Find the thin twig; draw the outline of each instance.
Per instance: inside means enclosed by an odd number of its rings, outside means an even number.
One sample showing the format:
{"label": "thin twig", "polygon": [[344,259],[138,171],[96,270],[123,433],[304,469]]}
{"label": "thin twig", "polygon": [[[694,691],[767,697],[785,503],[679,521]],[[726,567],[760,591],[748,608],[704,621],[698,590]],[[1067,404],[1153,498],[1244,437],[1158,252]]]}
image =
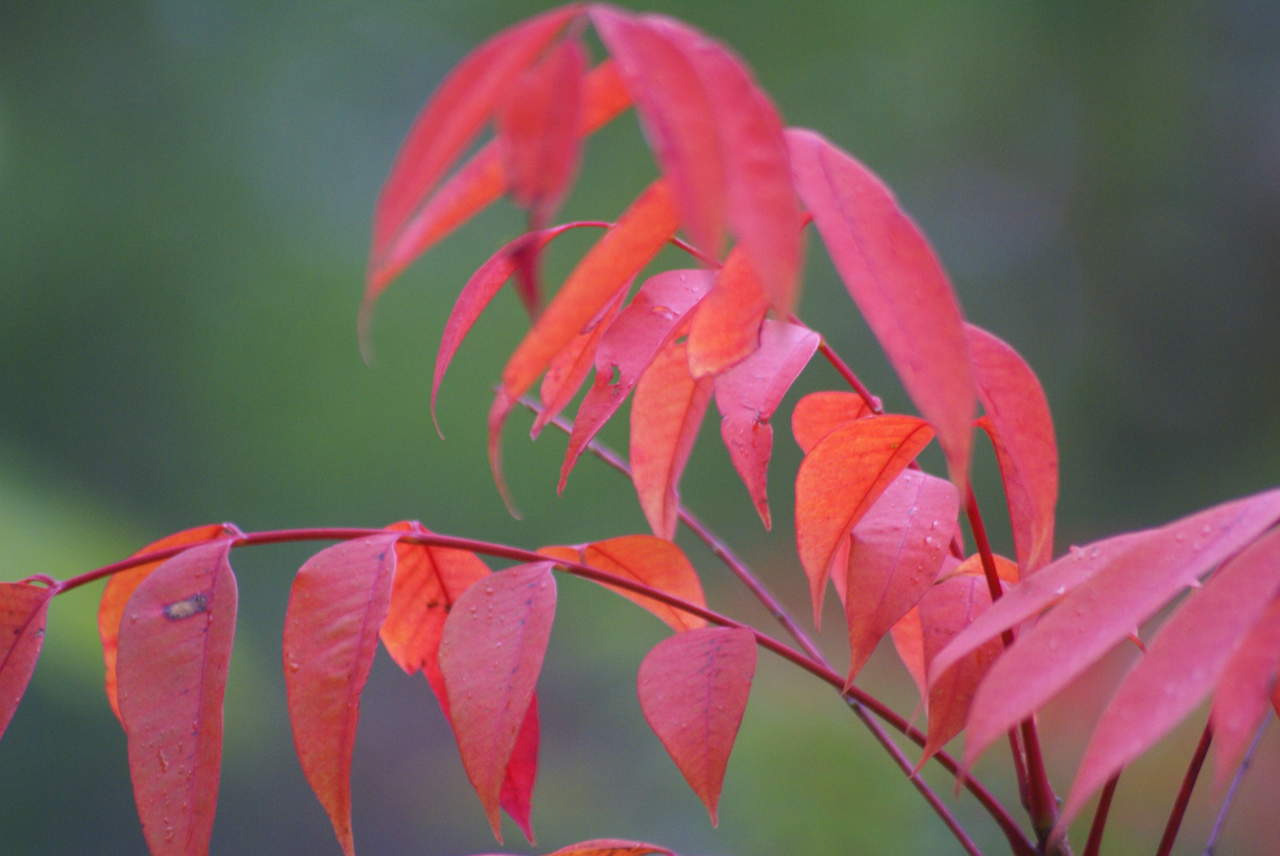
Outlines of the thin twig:
{"label": "thin twig", "polygon": [[1202,856],[1214,856],[1218,840],[1223,832],[1228,815],[1245,773],[1251,765],[1254,756],[1261,742],[1262,737],[1270,720],[1268,715],[1258,727],[1244,756],[1234,775],[1215,819]]}
{"label": "thin twig", "polygon": [[1112,801],[1118,782],[1120,773],[1117,773],[1106,782],[1095,811],[1083,856],[1099,856],[1102,841]]}
{"label": "thin twig", "polygon": [[1156,856],[1169,856],[1175,843],[1189,802],[1212,739],[1212,722],[1206,724],[1198,745],[1190,761],[1168,819]]}

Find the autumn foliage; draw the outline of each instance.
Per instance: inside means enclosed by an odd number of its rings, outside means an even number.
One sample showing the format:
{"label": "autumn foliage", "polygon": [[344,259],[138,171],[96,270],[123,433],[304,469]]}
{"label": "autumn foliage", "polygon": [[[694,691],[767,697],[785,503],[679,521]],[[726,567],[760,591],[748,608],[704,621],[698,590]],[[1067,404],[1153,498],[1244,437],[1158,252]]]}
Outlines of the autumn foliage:
{"label": "autumn foliage", "polygon": [[[645,656],[636,680],[640,710],[713,822],[734,739],[747,706],[760,647],[828,682],[907,774],[937,762],[982,805],[1016,854],[1065,852],[1067,827],[1102,789],[1085,852],[1097,853],[1119,774],[1208,698],[1212,713],[1159,849],[1167,853],[1211,736],[1218,782],[1239,770],[1254,732],[1280,701],[1280,488],[1220,504],[1164,525],[1054,552],[1059,457],[1049,407],[1035,374],[1009,343],[967,322],[944,269],[922,233],[871,169],[813,130],[787,127],[744,63],[723,45],[679,21],[595,4],[564,6],[506,29],[479,47],[446,78],[411,127],[377,203],[359,335],[367,349],[376,301],[402,270],[485,207],[505,196],[527,212],[529,227],[476,269],[444,323],[429,400],[434,412],[450,363],[489,302],[510,283],[528,310],[531,325],[503,368],[487,420],[492,473],[505,496],[500,450],[507,417],[522,404],[534,412],[533,435],[553,425],[568,435],[559,490],[587,451],[629,476],[650,531],[534,550],[439,534],[414,521],[372,529],[305,529],[246,533],[227,523],[197,527],[162,538],[129,558],[64,581],[42,578],[0,584],[0,732],[9,722],[36,665],[51,597],[106,577],[99,615],[107,697],[127,736],[130,773],[144,835],[153,854],[207,853],[220,771],[223,697],[237,620],[232,548],[283,541],[336,540],[297,570],[283,628],[282,668],[297,756],[345,854],[355,853],[349,785],[361,695],[379,644],[406,673],[425,677],[452,727],[465,771],[498,840],[504,810],[530,839],[539,747],[537,684],[556,611],[556,574],[584,576],[650,612],[672,632]],[[833,667],[765,584],[681,503],[679,485],[699,429],[714,404],[726,453],[764,527],[773,526],[768,487],[777,416],[793,383],[819,354],[849,387],[805,395],[788,411],[792,436],[805,455],[794,477],[796,572],[806,576],[815,623],[832,588],[847,620],[848,665]],[[806,234],[814,231],[918,413],[888,413],[799,312]],[[656,162],[656,179],[614,220],[553,224],[577,173],[584,137],[634,107]],[[1128,638],[1146,650],[1103,711],[1061,805],[1045,771],[1035,714],[1067,685]],[[706,542],[792,637],[787,643],[708,607],[696,568],[672,540],[681,524]],[[920,730],[858,683],[861,669],[878,645],[891,644],[920,693],[926,726]],[[970,477],[975,441],[992,444],[1012,533],[1011,558],[993,553]],[[1023,798],[1024,824],[969,773],[976,759],[1006,737]],[[546,245],[573,228],[599,231],[598,238],[554,291],[545,289],[539,259]],[[673,852],[641,841],[592,840],[555,850],[555,856],[635,856]],[[625,460],[595,441],[630,396],[630,446]],[[913,775],[911,782],[968,853],[978,849],[939,795]],[[654,258],[673,245],[689,257],[687,268],[650,271]],[[924,472],[917,458],[936,439],[946,472]],[[1139,641],[1134,630],[1165,609],[1171,613],[1154,637]],[[587,30],[592,28],[606,56],[592,68]],[[963,734],[964,755],[954,759],[944,747]],[[886,726],[920,747],[905,753]],[[480,556],[513,564],[494,572]]]}

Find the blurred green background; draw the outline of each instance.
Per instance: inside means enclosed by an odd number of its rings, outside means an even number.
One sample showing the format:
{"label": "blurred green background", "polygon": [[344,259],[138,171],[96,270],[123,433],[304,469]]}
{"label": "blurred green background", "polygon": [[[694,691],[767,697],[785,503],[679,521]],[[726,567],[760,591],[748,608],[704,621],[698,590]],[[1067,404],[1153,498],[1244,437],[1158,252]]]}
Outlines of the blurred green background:
{"label": "blurred green background", "polygon": [[[413,517],[438,530],[538,547],[644,530],[634,499],[615,475],[585,460],[561,500],[552,489],[563,439],[549,434],[530,447],[522,415],[507,430],[508,472],[526,519],[508,519],[489,481],[481,443],[489,390],[524,324],[515,300],[504,294],[462,351],[443,393],[444,442],[432,432],[425,406],[431,362],[445,313],[468,274],[522,223],[505,202],[431,253],[390,290],[379,308],[375,366],[360,363],[353,332],[373,200],[411,119],[445,72],[482,38],[545,4],[488,0],[316,2],[177,0],[20,0],[0,6],[0,560],[5,581],[40,572],[65,577],[111,561],[174,529],[231,518],[245,528],[377,524]],[[1057,418],[1063,467],[1059,549],[1280,483],[1280,6],[1259,0],[1167,4],[753,0],[731,4],[653,2],[737,47],[792,123],[817,127],[881,172],[929,234],[952,275],[969,318],[1013,342],[1039,371]],[[545,738],[535,821],[544,850],[596,835],[649,838],[688,854],[951,852],[953,841],[836,699],[817,682],[764,656],[715,831],[642,721],[633,696],[634,669],[663,628],[615,596],[566,578],[542,691]],[[54,602],[43,661],[0,750],[0,850],[7,854],[142,853],[120,732],[101,694],[95,585]],[[214,853],[336,853],[327,823],[299,773],[284,712],[277,646],[290,575],[310,550],[294,545],[236,553],[242,598]],[[356,833],[364,853],[462,854],[495,849],[424,681],[404,678],[381,653],[364,704],[354,777]],[[773,478],[776,532],[762,533],[709,422],[684,485],[684,498],[727,536],[802,615],[808,610],[789,541],[789,477],[799,458],[781,429]],[[1152,846],[1203,718],[1195,719],[1123,778],[1108,843],[1118,853]],[[594,139],[565,217],[612,217],[655,172],[630,113]],[[906,406],[899,388],[812,240],[803,310],[893,406]],[[1065,790],[1092,718],[1133,653],[1121,651],[1043,716],[1056,785]],[[1224,852],[1262,852],[1280,836],[1273,809],[1280,739],[1272,732],[1231,820]],[[689,546],[720,609],[765,623],[704,552]],[[890,655],[876,658],[863,682],[908,712],[916,700]],[[1180,852],[1199,852],[1213,815],[1207,787],[1200,789]],[[547,256],[549,276],[563,274],[588,237],[569,236]],[[967,797],[957,809],[994,853],[1001,840]],[[1000,496],[987,454],[977,485],[995,519]],[[1005,752],[992,750],[981,767],[1009,797]],[[805,390],[836,386],[834,375],[816,363],[801,383]],[[825,642],[839,656],[838,618],[831,614]]]}

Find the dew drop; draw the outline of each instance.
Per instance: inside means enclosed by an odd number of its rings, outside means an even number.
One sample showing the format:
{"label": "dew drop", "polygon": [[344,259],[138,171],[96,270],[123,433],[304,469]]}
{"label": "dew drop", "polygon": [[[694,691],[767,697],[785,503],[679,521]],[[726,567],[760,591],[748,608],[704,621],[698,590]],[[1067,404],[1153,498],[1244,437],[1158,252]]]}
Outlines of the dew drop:
{"label": "dew drop", "polygon": [[1200,533],[1204,536],[1208,536],[1211,535],[1213,531],[1213,526],[1206,524],[1201,527]]}
{"label": "dew drop", "polygon": [[936,543],[936,539],[932,536],[926,536],[924,539],[924,543],[928,546],[934,546]]}
{"label": "dew drop", "polygon": [[1088,552],[1088,559],[1097,559],[1100,555],[1100,548],[1096,547],[1092,547]]}
{"label": "dew drop", "polygon": [[484,588],[484,593],[487,595],[492,595],[495,591],[493,585],[487,584]]}
{"label": "dew drop", "polygon": [[1055,594],[1060,596],[1065,594],[1066,588],[1065,586],[1058,586],[1055,590]]}

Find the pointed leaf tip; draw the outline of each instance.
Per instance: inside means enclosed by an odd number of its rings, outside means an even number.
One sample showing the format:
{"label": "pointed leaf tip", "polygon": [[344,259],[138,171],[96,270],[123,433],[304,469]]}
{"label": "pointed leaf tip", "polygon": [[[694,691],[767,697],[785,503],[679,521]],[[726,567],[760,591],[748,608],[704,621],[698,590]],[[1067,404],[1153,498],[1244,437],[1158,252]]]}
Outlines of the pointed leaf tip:
{"label": "pointed leaf tip", "polygon": [[726,767],[746,706],[756,665],[755,635],[746,629],[717,627],[685,631],[660,642],[646,657],[639,670],[637,685],[642,712],[692,789],[706,805],[714,827],[717,822],[717,808]]}

